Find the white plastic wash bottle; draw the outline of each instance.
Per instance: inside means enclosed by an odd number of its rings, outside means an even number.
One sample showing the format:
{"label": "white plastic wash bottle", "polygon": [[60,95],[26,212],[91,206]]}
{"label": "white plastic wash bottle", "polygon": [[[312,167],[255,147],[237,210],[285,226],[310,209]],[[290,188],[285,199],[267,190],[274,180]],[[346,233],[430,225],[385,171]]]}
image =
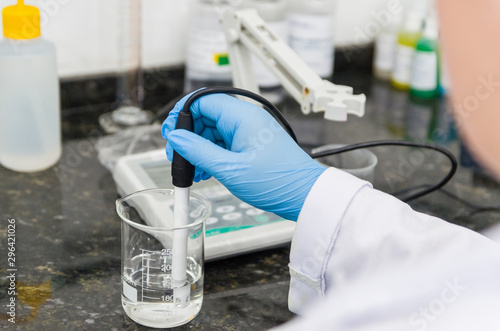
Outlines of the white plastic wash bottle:
{"label": "white plastic wash bottle", "polygon": [[35,172],[47,169],[55,164],[61,156],[61,142],[59,85],[57,73],[55,47],[50,43],[40,38],[40,11],[35,7],[25,5],[23,0],[19,0],[17,5],[6,7],[3,11],[3,31],[5,38],[0,44],[0,163],[6,168],[20,172]]}

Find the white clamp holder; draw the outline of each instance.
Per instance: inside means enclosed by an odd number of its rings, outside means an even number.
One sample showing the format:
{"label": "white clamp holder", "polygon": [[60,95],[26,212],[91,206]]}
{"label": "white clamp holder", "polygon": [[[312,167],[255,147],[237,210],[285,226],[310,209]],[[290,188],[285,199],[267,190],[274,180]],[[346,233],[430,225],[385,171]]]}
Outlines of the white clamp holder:
{"label": "white clamp holder", "polygon": [[365,94],[353,95],[352,87],[337,85],[321,78],[275,33],[269,29],[267,25],[254,9],[233,10],[231,9],[224,12],[221,21],[226,37],[233,76],[233,85],[259,94],[259,88],[252,66],[251,53],[255,54],[276,76],[283,86],[296,101],[301,105],[301,111],[305,113],[325,111],[325,119],[336,121],[347,121],[347,114],[353,114],[361,118],[364,114],[366,98]]}

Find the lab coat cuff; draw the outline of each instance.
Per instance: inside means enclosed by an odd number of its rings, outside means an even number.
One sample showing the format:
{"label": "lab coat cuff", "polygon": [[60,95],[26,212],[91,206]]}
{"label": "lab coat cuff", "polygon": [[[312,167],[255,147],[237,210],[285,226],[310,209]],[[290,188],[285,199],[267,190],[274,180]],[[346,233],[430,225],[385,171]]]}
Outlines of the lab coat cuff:
{"label": "lab coat cuff", "polygon": [[334,168],[329,168],[321,175],[313,186],[305,201],[299,216],[293,238],[289,265],[291,277],[289,304],[290,310],[297,313],[317,299],[323,297],[326,291],[325,284],[325,275],[328,261],[332,252],[341,225],[341,221],[349,205],[359,190],[365,187],[371,187],[370,183],[359,179],[347,173]]}

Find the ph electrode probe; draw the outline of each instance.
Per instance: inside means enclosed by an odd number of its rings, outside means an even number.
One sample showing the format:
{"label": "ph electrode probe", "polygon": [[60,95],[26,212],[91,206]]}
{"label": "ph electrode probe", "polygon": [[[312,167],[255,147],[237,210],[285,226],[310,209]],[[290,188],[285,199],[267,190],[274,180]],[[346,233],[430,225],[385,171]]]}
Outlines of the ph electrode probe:
{"label": "ph electrode probe", "polygon": [[[324,112],[326,120],[345,121],[349,113],[360,117],[364,115],[365,95],[354,95],[352,87],[337,85],[321,78],[304,63],[291,48],[274,33],[258,15],[255,10],[226,10],[220,19],[226,35],[233,74],[233,82],[236,87],[215,87],[199,90],[190,96],[179,113],[176,128],[194,132],[194,123],[190,109],[194,101],[206,95],[220,93],[247,97],[259,104],[270,113],[291,137],[297,143],[297,139],[291,127],[275,105],[259,95],[259,90],[251,62],[251,53],[255,54],[276,76],[290,95],[299,103],[303,113]],[[450,160],[451,168],[447,175],[435,185],[421,185],[393,194],[403,196],[402,201],[408,201],[418,198],[443,187],[453,176],[457,169],[457,162],[453,154],[441,147],[428,144],[403,141],[384,140],[362,143],[324,151],[310,155],[314,158],[318,158],[364,148],[380,146],[400,146],[424,148],[439,152]],[[175,188],[174,227],[178,230],[188,224],[190,187],[192,187],[195,167],[174,151],[172,166],[172,181]],[[185,307],[189,302],[189,288],[186,284],[187,250],[187,230],[175,231],[173,248],[176,253],[173,257],[172,266],[174,289],[174,303],[180,307]],[[156,119],[162,116],[172,108],[172,102],[157,113]]]}
{"label": "ph electrode probe", "polygon": [[[171,173],[175,192],[174,195],[174,228],[173,249],[175,253],[172,258],[172,279],[174,291],[174,304],[182,308],[186,307],[189,302],[190,294],[190,288],[186,286],[187,274],[187,229],[183,228],[188,224],[189,214],[189,206],[190,188],[193,184],[194,172],[194,166],[174,151]],[[176,129],[183,129],[194,132],[194,123],[191,111],[188,107],[179,113],[176,125]]]}

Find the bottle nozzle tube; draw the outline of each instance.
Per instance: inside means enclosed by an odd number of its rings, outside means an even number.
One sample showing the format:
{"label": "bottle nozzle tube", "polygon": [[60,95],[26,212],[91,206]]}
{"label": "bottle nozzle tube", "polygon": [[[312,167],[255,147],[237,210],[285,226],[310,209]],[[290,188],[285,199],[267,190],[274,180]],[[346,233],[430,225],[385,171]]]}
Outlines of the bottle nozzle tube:
{"label": "bottle nozzle tube", "polygon": [[[171,172],[172,178],[172,182],[175,187],[186,188],[192,186],[193,182],[194,175],[195,169],[193,165],[186,160],[176,152],[174,150]],[[194,123],[191,111],[181,111],[178,116],[176,125],[176,129],[184,129],[189,131],[194,132]]]}

